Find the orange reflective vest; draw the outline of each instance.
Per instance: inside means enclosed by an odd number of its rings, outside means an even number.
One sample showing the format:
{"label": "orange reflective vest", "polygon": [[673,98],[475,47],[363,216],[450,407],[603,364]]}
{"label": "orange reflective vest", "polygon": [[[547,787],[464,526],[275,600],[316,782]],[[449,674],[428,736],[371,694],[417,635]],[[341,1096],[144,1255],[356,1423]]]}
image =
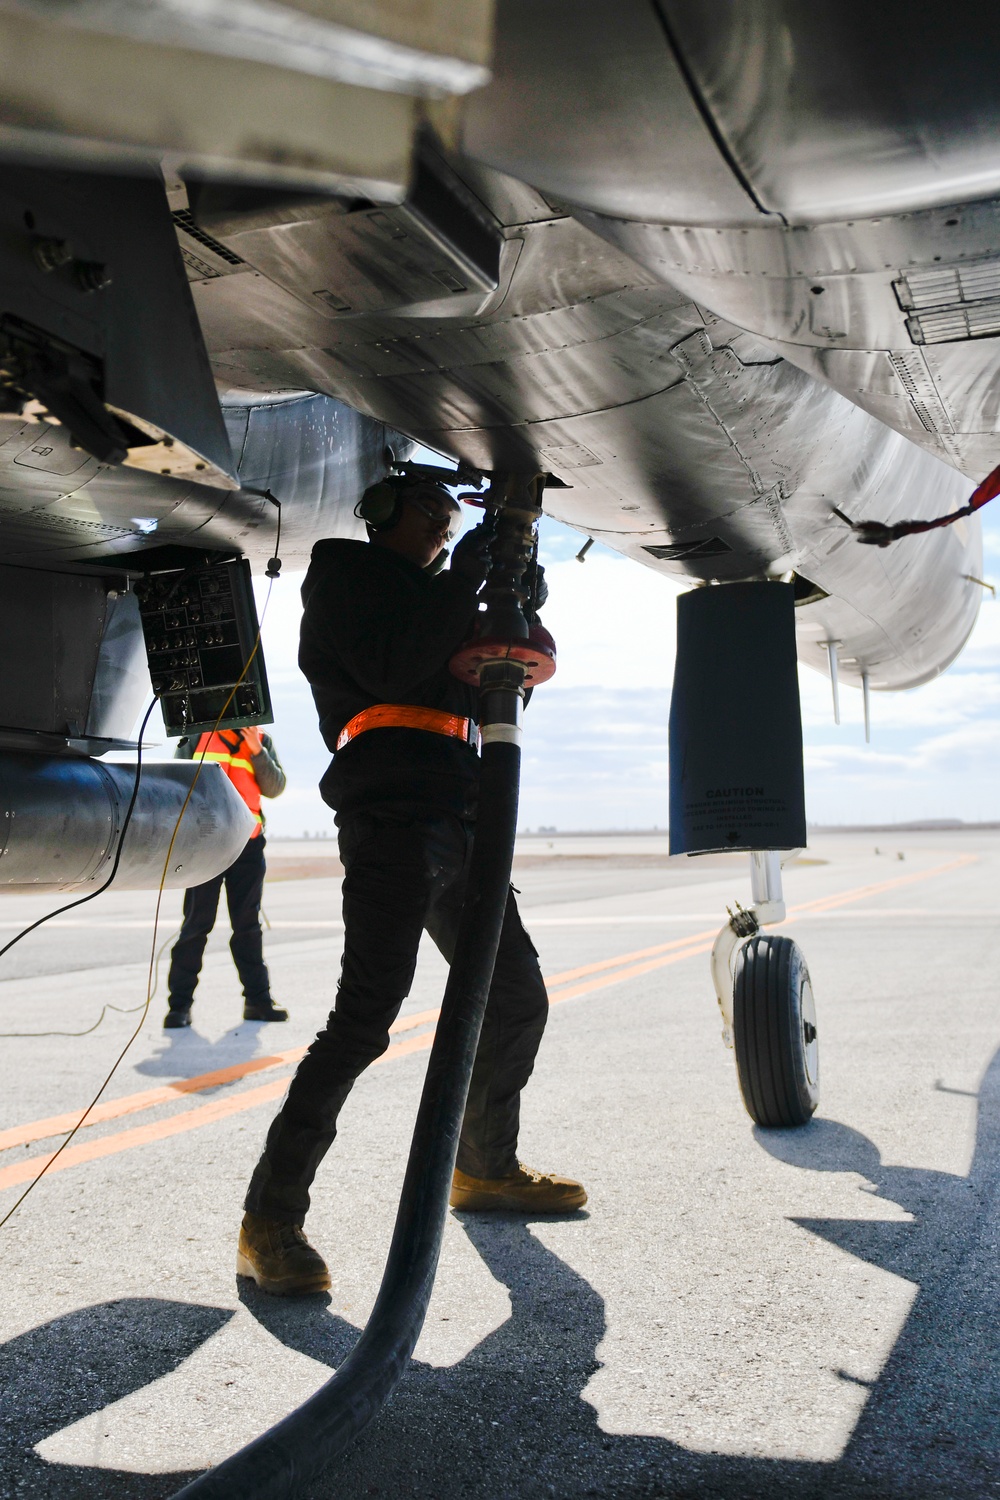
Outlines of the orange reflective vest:
{"label": "orange reflective vest", "polygon": [[251,756],[242,732],[233,730],[200,735],[193,759],[220,764],[256,819],[251,839],[260,836],[263,828],[263,817],[261,811],[261,794],[254,771]]}

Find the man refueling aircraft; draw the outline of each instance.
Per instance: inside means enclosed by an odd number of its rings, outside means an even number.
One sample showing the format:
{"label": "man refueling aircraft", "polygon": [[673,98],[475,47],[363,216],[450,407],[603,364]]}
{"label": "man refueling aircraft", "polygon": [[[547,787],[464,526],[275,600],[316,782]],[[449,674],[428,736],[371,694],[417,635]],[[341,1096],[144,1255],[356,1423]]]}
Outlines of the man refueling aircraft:
{"label": "man refueling aircraft", "polygon": [[[449,671],[449,662],[473,629],[491,562],[492,529],[488,519],[460,539],[445,572],[446,542],[455,534],[460,506],[444,486],[414,467],[368,489],[357,506],[371,539],[317,542],[302,590],[304,604],[299,663],[313,690],[323,736],[335,756],[320,786],[325,801],[336,811],[343,866],[344,957],[334,1010],[299,1066],[251,1180],[239,1241],[238,1272],[274,1294],[312,1293],[330,1287],[329,1269],[302,1232],[313,1176],[335,1136],[337,1116],[356,1079],[389,1046],[389,1029],[410,989],[421,935],[426,930],[449,963],[455,951],[476,824],[479,779],[477,691]],[[582,1208],[588,1196],[580,1183],[527,1169],[516,1158],[520,1093],[531,1074],[547,1016],[547,997],[537,958],[510,891],[464,1118],[450,1198],[452,1206],[469,1211],[509,1210],[560,1214]],[[536,567],[530,603],[535,611],[547,596],[544,574]]]}

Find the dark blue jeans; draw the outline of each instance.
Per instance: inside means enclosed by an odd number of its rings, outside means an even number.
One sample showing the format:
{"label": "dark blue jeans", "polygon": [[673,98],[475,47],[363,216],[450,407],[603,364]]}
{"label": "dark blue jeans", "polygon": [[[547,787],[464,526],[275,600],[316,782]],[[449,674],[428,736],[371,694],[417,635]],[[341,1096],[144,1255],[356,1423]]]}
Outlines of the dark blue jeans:
{"label": "dark blue jeans", "polygon": [[260,909],[265,873],[264,836],[250,839],[236,860],[222,875],[185,892],[181,932],[172,950],[168,982],[170,1009],[186,1009],[191,1006],[198,981],[208,937],[214,927],[221,891],[224,883],[232,931],[230,946],[247,1004],[267,1006],[270,996],[269,975],[263,957]]}
{"label": "dark blue jeans", "polygon": [[[283,1106],[271,1127],[246,1198],[246,1209],[268,1218],[302,1223],[309,1206],[309,1189],[318,1166],[335,1137],[338,1114],[357,1076],[389,1047],[389,1028],[410,991],[421,934],[426,929],[448,962],[453,956],[465,891],[474,826],[443,812],[410,822],[367,813],[344,818],[340,831],[345,939],[341,976],[333,1012],[296,1071]],[[530,1076],[547,1017],[548,1000],[535,949],[521,923],[513,892],[509,896],[458,1152],[458,1166],[470,1175],[494,1178],[515,1169],[520,1093]]]}

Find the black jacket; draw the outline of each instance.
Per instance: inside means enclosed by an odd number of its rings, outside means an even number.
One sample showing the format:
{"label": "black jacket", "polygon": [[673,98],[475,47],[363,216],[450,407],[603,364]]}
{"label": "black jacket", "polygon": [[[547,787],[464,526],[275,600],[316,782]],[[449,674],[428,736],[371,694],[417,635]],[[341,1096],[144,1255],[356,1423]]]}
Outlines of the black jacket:
{"label": "black jacket", "polygon": [[[478,609],[476,591],[470,583],[447,571],[433,577],[389,549],[347,539],[317,542],[301,593],[304,605],[298,662],[312,688],[324,741],[333,752],[342,727],[364,708],[383,703],[416,704],[474,718],[478,693],[451,675],[447,662],[470,631]],[[378,807],[407,817],[438,809],[467,818],[475,817],[479,767],[477,751],[461,741],[425,731],[389,727],[363,733],[337,753],[320,786],[321,794],[339,816]]]}

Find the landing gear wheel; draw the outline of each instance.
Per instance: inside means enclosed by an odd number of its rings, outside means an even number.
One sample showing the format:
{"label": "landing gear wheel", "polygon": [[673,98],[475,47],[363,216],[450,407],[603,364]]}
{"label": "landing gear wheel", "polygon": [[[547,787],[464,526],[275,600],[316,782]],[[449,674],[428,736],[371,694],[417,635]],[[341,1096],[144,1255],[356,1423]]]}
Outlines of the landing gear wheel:
{"label": "landing gear wheel", "polygon": [[819,1065],[815,1005],[807,964],[797,944],[787,937],[758,934],[744,945],[737,956],[734,986],[734,1044],[740,1088],[747,1111],[758,1125],[766,1127],[793,1127],[807,1124],[817,1107],[819,1094]]}

